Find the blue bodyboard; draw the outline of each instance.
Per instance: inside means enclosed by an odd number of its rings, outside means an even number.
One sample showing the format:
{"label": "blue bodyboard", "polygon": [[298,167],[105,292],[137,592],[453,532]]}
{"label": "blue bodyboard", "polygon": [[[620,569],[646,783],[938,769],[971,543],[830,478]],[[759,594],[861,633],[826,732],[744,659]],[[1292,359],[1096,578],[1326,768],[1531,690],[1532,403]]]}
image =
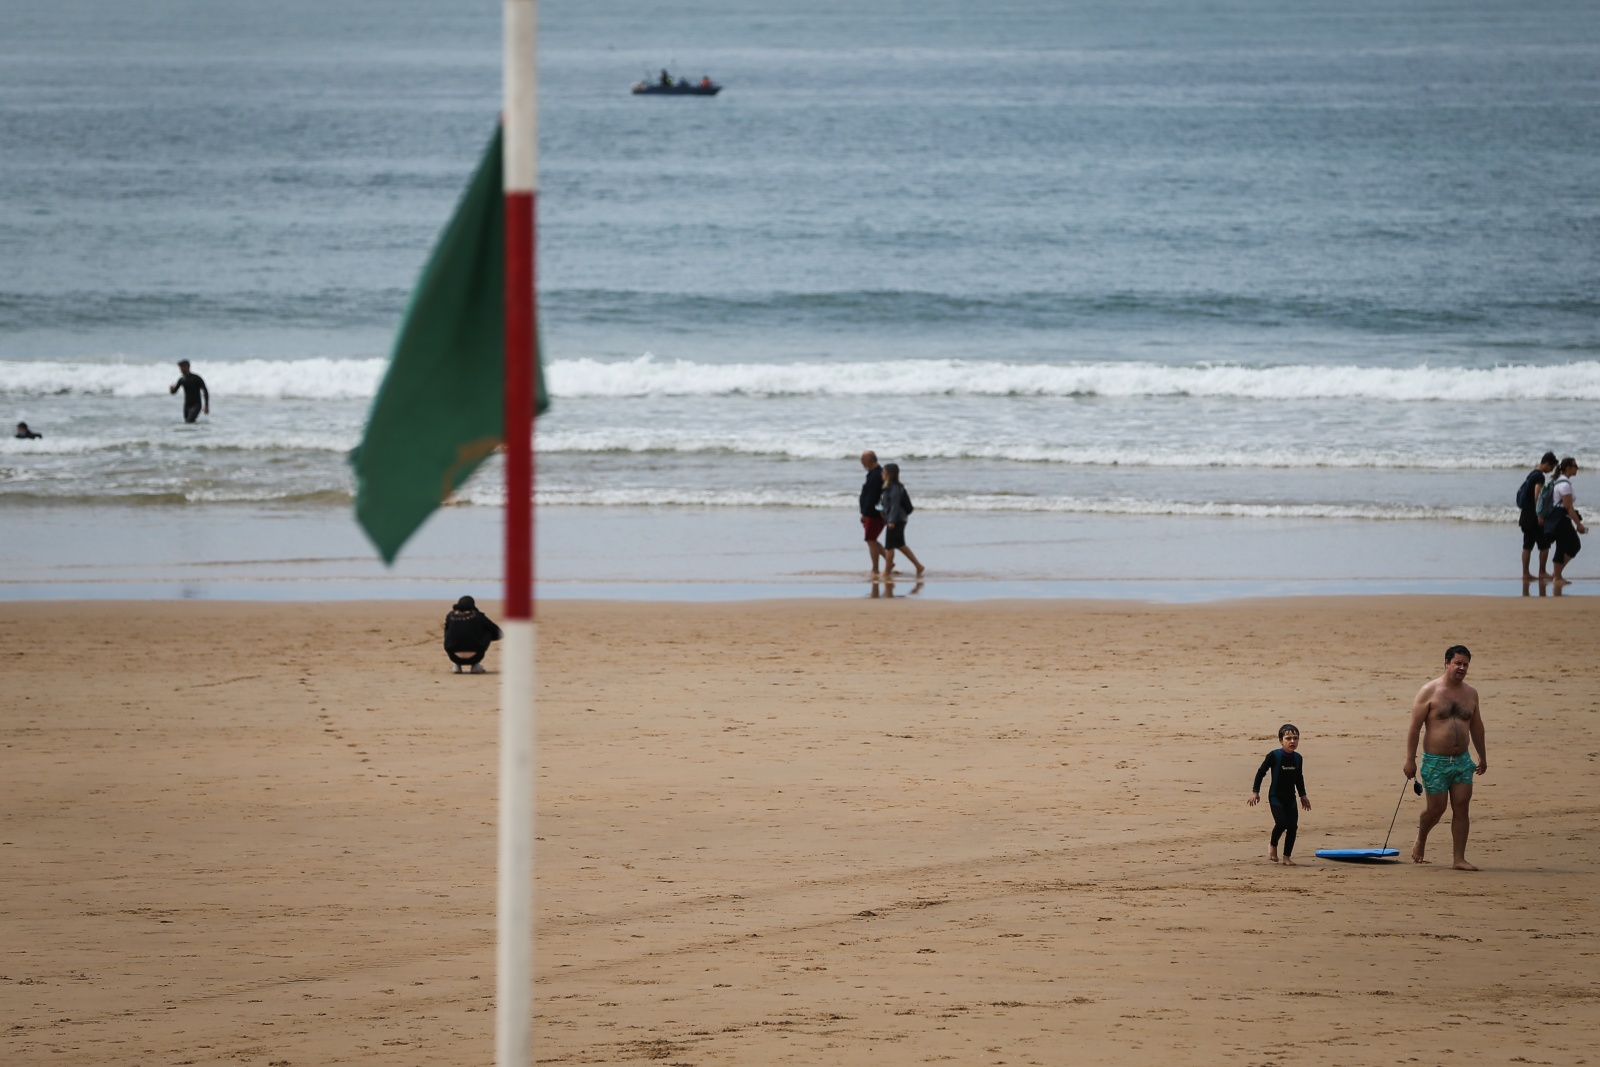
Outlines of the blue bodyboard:
{"label": "blue bodyboard", "polygon": [[1398,857],[1400,850],[1389,848],[1367,848],[1363,849],[1319,849],[1314,854],[1319,858],[1350,862],[1374,862],[1387,861]]}

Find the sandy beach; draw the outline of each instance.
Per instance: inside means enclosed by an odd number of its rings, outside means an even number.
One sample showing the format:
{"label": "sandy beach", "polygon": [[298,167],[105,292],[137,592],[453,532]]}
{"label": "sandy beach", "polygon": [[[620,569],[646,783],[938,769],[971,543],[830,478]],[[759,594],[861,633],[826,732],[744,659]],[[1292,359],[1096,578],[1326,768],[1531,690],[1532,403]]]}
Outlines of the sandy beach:
{"label": "sandy beach", "polygon": [[[1600,607],[1592,598],[1379,597],[1153,606],[1127,603],[850,601],[548,605],[541,624],[537,1057],[540,1063],[770,1064],[1061,1063],[1333,1064],[1589,1063],[1600,1010],[1600,850],[1596,846]],[[0,1059],[9,1064],[484,1064],[492,1059],[496,677],[451,676],[437,646],[437,603],[0,603],[5,801],[0,811]],[[1457,640],[1472,647],[1491,760],[1475,798],[1470,875],[1441,864],[1352,868],[1313,860],[1314,848],[1380,845],[1400,792],[1403,729],[1411,698]],[[1244,805],[1252,773],[1285,719],[1300,725],[1310,797],[1294,869],[1266,864],[1267,813]],[[1420,802],[1406,792],[1393,841],[1409,848]],[[1443,825],[1432,854],[1449,860]]]}

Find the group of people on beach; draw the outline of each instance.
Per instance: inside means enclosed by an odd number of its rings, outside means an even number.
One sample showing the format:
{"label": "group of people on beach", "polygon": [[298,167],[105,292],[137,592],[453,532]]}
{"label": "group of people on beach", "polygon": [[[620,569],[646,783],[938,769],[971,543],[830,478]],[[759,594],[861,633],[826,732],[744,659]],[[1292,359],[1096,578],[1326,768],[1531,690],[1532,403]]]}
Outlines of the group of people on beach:
{"label": "group of people on beach", "polygon": [[[1564,575],[1565,566],[1581,549],[1580,534],[1587,534],[1587,529],[1577,508],[1572,479],[1580,470],[1575,458],[1569,456],[1558,461],[1554,451],[1547,451],[1536,466],[1525,477],[1515,497],[1520,512],[1519,523],[1523,536],[1522,559],[1522,577],[1525,585],[1536,580],[1542,585],[1547,581],[1559,586],[1568,582]],[[1537,576],[1530,570],[1531,554],[1536,547],[1539,554],[1539,568]],[[1545,570],[1553,547],[1553,572]]]}
{"label": "group of people on beach", "polygon": [[[1447,806],[1452,810],[1453,868],[1460,870],[1477,870],[1464,856],[1470,827],[1469,814],[1474,778],[1487,772],[1486,739],[1477,690],[1465,682],[1472,654],[1463,644],[1446,649],[1444,672],[1421,687],[1413,703],[1406,733],[1403,775],[1426,798],[1410,857],[1414,863],[1424,863],[1428,835],[1442,818]],[[1292,856],[1297,834],[1299,811],[1311,808],[1305,784],[1303,756],[1299,752],[1300,730],[1287,722],[1278,729],[1280,748],[1269,752],[1257,770],[1247,804],[1259,804],[1262,781],[1270,774],[1268,799],[1274,822],[1267,858],[1276,864],[1295,865]],[[1469,745],[1477,750],[1477,760],[1469,754]],[[1421,762],[1417,758],[1419,739],[1422,747]]]}
{"label": "group of people on beach", "polygon": [[866,476],[859,498],[860,520],[869,551],[872,577],[889,579],[896,571],[895,552],[902,552],[915,568],[916,577],[921,578],[926,570],[905,540],[906,525],[915,508],[901,480],[899,465],[894,463],[880,465],[875,452],[868,450],[861,454],[860,461]]}

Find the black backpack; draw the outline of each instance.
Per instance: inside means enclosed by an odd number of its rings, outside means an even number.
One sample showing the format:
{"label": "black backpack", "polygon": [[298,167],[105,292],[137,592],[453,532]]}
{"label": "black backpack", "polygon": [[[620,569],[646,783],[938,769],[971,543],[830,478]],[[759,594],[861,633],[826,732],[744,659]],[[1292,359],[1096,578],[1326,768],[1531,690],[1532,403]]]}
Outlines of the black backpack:
{"label": "black backpack", "polygon": [[1523,510],[1532,510],[1536,505],[1533,480],[1535,475],[1542,475],[1543,472],[1536,469],[1527,475],[1516,494],[1516,505]]}

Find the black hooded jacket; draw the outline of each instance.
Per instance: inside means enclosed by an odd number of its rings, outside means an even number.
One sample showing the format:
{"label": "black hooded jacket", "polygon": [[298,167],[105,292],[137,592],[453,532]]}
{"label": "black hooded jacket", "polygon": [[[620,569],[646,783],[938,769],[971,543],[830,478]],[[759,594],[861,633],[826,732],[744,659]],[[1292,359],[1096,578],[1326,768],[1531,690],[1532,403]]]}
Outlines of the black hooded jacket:
{"label": "black hooded jacket", "polygon": [[453,609],[444,619],[444,649],[448,652],[477,652],[487,650],[491,642],[501,639],[502,635],[500,628],[476,608],[462,610]]}

